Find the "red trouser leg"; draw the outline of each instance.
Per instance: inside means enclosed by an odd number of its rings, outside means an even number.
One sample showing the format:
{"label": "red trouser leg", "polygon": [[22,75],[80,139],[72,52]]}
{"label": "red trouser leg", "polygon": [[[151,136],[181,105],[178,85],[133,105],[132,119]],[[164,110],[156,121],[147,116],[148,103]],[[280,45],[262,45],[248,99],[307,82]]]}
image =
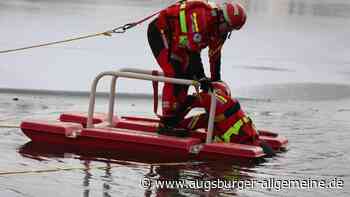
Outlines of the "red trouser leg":
{"label": "red trouser leg", "polygon": [[[182,75],[185,71],[183,62],[177,62],[171,61],[170,56],[170,52],[166,44],[162,43],[164,42],[162,35],[156,25],[157,21],[151,22],[148,28],[148,40],[153,53],[165,76],[168,77],[178,77]],[[165,83],[163,88],[162,95],[162,111],[164,117],[176,117],[176,111],[179,106],[185,99],[187,95],[187,87],[179,85],[169,84],[171,83]]]}
{"label": "red trouser leg", "polygon": [[[175,92],[175,88],[174,84],[169,83],[165,83],[163,88],[162,95],[162,108],[163,116],[167,117],[171,116],[175,116],[175,112],[177,105],[177,99],[174,93]],[[165,77],[175,77],[175,72],[172,65],[169,63],[168,56],[168,52],[170,52],[166,49],[164,49],[159,53],[161,54],[157,57],[157,61],[161,68],[163,72]]]}
{"label": "red trouser leg", "polygon": [[[176,112],[177,112],[180,106],[184,103],[187,96],[187,92],[188,88],[187,86],[180,85],[169,83],[165,83],[163,89],[162,100],[162,104],[163,116],[168,117],[177,116]],[[168,77],[176,78],[182,75],[184,71],[183,66],[181,63],[179,63],[175,65],[169,62],[168,57],[168,50],[164,49],[160,54],[157,59],[157,60],[163,71],[165,76]],[[177,67],[176,69],[174,68]]]}

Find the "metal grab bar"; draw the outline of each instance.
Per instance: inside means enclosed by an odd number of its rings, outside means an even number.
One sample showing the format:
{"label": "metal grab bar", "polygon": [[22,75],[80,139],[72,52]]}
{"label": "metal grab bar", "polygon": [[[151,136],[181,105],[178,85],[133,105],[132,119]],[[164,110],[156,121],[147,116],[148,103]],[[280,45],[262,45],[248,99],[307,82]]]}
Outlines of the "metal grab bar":
{"label": "metal grab bar", "polygon": [[[115,93],[116,83],[117,77],[113,75],[110,88],[109,103],[109,108],[108,115],[109,113],[108,120],[109,124],[112,125],[113,119],[114,110],[115,102]],[[136,68],[123,68],[118,71],[119,72],[123,72],[136,73],[141,74],[154,75],[154,71],[152,70],[148,70]],[[157,76],[163,76],[163,72],[157,71]]]}
{"label": "metal grab bar", "polygon": [[[123,68],[118,71],[120,72],[128,72],[135,73],[144,74],[153,75],[153,71],[155,70],[149,70],[134,68]],[[163,72],[159,71],[157,71],[158,75],[159,77],[159,75],[162,76],[164,75]]]}
{"label": "metal grab bar", "polygon": [[[87,128],[94,128],[93,121],[93,117],[94,113],[96,96],[97,86],[101,78],[108,76],[112,76],[109,99],[109,103],[108,120],[109,125],[112,126],[113,122],[114,107],[115,101],[115,94],[116,82],[119,77],[125,78],[136,79],[152,81],[156,81],[177,84],[193,86],[196,88],[198,88],[200,84],[195,80],[179,79],[161,76],[152,75],[153,71],[147,70],[128,68],[123,68],[117,71],[109,71],[103,72],[97,75],[92,83],[90,95],[88,113]],[[213,131],[215,115],[216,105],[216,101],[215,94],[211,92],[211,104],[209,120],[208,125],[207,138],[206,142],[211,144]],[[161,75],[163,74],[160,72],[158,73]]]}

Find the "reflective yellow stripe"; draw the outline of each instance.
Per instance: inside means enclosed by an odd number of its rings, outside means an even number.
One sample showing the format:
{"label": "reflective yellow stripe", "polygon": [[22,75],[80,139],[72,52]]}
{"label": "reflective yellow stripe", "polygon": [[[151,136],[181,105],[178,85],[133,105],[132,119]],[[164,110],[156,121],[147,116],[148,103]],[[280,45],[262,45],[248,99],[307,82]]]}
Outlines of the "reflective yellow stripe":
{"label": "reflective yellow stripe", "polygon": [[227,99],[220,95],[215,94],[216,98],[220,100],[221,102],[225,104],[226,102],[227,104]]}
{"label": "reflective yellow stripe", "polygon": [[[186,7],[186,3],[185,2],[181,4],[180,7],[179,19],[180,21],[180,28],[182,33],[185,33],[189,32],[187,31],[186,14],[186,10],[185,12]],[[187,46],[188,42],[188,39],[187,35],[180,35],[179,38],[179,44],[184,47]]]}
{"label": "reflective yellow stripe", "polygon": [[199,29],[197,19],[197,14],[195,12],[192,14],[192,18],[193,28],[192,28],[194,32],[199,32]]}
{"label": "reflective yellow stripe", "polygon": [[230,142],[231,137],[234,133],[234,135],[238,135],[240,129],[243,124],[243,121],[240,119],[222,135],[222,137],[226,143]]}
{"label": "reflective yellow stripe", "polygon": [[182,3],[180,6],[180,12],[179,16],[180,22],[181,32],[183,33],[187,33],[186,15],[185,9],[186,7],[186,3]]}
{"label": "reflective yellow stripe", "polygon": [[198,116],[193,117],[190,123],[190,129],[193,129],[196,125],[200,117],[200,115],[196,115]]}
{"label": "reflective yellow stripe", "polygon": [[235,134],[233,135],[238,135],[241,127],[242,127],[244,123],[245,124],[251,121],[249,117],[245,116],[239,120],[231,127],[221,136],[224,141],[224,142],[229,143],[232,135]]}

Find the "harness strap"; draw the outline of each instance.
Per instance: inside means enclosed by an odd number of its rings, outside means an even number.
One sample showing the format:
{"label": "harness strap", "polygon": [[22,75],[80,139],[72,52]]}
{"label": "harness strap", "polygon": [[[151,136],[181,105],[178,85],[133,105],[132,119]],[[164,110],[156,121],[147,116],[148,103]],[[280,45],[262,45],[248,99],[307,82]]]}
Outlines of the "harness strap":
{"label": "harness strap", "polygon": [[[180,5],[180,10],[179,17],[181,33],[183,34],[187,34],[188,32],[187,28],[186,15],[186,2],[182,2]],[[180,35],[179,38],[179,44],[183,46],[187,46],[188,42],[188,40],[187,35]]]}
{"label": "harness strap", "polygon": [[229,117],[233,115],[238,112],[241,108],[241,107],[239,103],[238,101],[235,105],[226,110],[222,113],[219,114],[215,116],[215,122],[220,122],[225,120]]}
{"label": "harness strap", "polygon": [[234,106],[231,107],[224,112],[225,117],[229,117],[238,112],[241,108],[240,103],[238,102],[236,102]]}
{"label": "harness strap", "polygon": [[199,28],[197,20],[197,13],[193,12],[195,13],[192,13],[192,18],[191,16],[192,22],[193,24],[191,25],[193,25],[192,28],[194,32],[199,32]]}
{"label": "harness strap", "polygon": [[181,31],[182,33],[186,33],[188,32],[187,30],[186,15],[186,3],[181,3],[180,7],[180,11],[179,15],[180,23]]}

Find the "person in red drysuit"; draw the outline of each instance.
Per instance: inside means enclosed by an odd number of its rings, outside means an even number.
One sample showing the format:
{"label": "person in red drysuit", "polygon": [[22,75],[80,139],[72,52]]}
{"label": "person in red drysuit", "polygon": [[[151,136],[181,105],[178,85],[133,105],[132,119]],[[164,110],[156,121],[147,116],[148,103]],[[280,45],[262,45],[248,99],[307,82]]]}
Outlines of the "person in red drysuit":
{"label": "person in red drysuit", "polygon": [[[258,137],[258,133],[251,119],[246,115],[237,99],[231,97],[230,89],[228,87],[224,82],[212,82],[211,87],[215,93],[216,101],[216,106],[214,126],[214,142],[230,142],[244,144],[259,145]],[[189,130],[194,130],[200,128],[207,128],[208,123],[208,119],[211,101],[211,96],[208,92],[204,91],[197,96],[192,95],[188,96],[180,114],[183,118],[192,108],[205,108],[206,113],[199,114],[185,119],[181,121],[177,127],[182,128]]]}
{"label": "person in red drysuit", "polygon": [[[244,9],[240,4],[229,2],[221,5],[211,4],[206,1],[194,0],[181,1],[161,11],[158,17],[149,24],[148,29],[148,39],[152,52],[166,77],[200,80],[202,86],[207,86],[209,80],[205,75],[201,58],[200,53],[202,49],[209,47],[209,57],[211,77],[210,81],[220,81],[221,53],[222,46],[233,30],[238,30],[245,24],[246,18],[246,14]],[[162,114],[160,127],[173,128],[180,120],[176,112],[184,102],[187,95],[188,86],[165,83],[163,88],[162,97]]]}

